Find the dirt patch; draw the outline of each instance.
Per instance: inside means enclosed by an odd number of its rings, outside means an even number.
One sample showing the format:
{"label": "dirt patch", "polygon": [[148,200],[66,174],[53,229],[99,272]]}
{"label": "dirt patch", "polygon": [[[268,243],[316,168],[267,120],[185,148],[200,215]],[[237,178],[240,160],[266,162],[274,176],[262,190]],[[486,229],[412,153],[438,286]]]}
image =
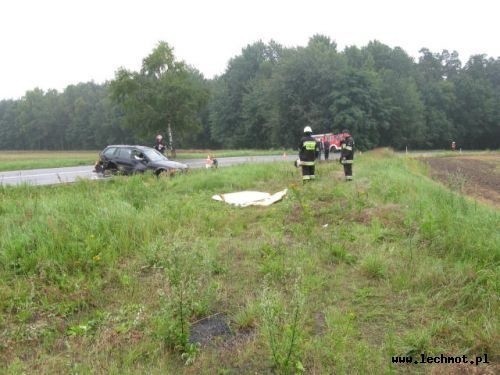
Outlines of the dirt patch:
{"label": "dirt patch", "polygon": [[228,317],[222,313],[218,313],[200,320],[196,322],[192,323],[190,333],[189,342],[198,344],[202,347],[208,347],[231,350],[241,344],[243,345],[255,337],[256,333],[255,329],[248,329],[232,331],[228,322]]}
{"label": "dirt patch", "polygon": [[424,158],[420,159],[430,166],[430,176],[454,190],[463,193],[476,199],[484,203],[500,208],[500,153],[495,153],[486,155],[473,155],[449,157]]}
{"label": "dirt patch", "polygon": [[197,343],[202,346],[206,346],[220,340],[226,340],[232,336],[231,329],[226,321],[227,319],[224,314],[215,314],[215,315],[202,319],[192,324],[189,340],[192,343]]}
{"label": "dirt patch", "polygon": [[314,335],[319,336],[321,336],[326,332],[327,328],[327,324],[325,314],[322,312],[315,312],[313,315],[313,323],[314,321],[313,329]]}

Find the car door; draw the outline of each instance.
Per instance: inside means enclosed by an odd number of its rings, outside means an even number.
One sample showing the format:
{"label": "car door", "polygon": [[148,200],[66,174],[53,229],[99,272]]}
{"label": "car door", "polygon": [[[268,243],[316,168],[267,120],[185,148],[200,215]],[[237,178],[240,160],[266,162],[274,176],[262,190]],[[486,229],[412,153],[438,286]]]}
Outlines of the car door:
{"label": "car door", "polygon": [[119,171],[126,174],[131,174],[134,170],[135,161],[133,160],[132,155],[132,149],[127,147],[122,147],[124,148],[120,148],[117,156],[116,161],[118,171]]}
{"label": "car door", "polygon": [[143,151],[139,149],[132,149],[131,152],[131,157],[133,165],[133,173],[142,173],[146,171],[148,163],[147,159]]}

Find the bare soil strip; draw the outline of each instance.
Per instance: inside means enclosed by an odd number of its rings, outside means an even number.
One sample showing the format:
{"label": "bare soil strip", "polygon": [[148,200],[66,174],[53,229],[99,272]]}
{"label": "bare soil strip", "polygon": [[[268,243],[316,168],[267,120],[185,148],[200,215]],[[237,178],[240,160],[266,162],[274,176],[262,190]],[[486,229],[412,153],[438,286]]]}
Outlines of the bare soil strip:
{"label": "bare soil strip", "polygon": [[500,209],[500,153],[495,153],[486,155],[473,155],[449,157],[423,158],[422,160],[429,165],[431,176],[451,188],[474,198],[482,202]]}

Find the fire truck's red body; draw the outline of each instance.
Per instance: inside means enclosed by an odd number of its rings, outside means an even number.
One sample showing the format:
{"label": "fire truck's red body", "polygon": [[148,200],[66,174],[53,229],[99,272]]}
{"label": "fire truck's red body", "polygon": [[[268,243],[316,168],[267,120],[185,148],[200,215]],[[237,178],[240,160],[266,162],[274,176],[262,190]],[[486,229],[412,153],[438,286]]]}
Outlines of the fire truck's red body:
{"label": "fire truck's red body", "polygon": [[328,141],[330,145],[329,148],[330,148],[330,152],[335,152],[340,151],[341,147],[341,142],[346,138],[348,134],[346,133],[340,133],[336,134],[330,133],[325,133],[323,134],[313,134],[312,137],[316,139],[318,141],[323,142]]}

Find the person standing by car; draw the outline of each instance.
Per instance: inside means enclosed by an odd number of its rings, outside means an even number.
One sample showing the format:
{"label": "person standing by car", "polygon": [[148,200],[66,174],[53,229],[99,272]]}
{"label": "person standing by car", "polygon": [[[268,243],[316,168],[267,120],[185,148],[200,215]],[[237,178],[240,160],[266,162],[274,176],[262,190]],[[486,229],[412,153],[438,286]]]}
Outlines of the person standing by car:
{"label": "person standing by car", "polygon": [[352,173],[353,160],[354,152],[354,140],[350,133],[348,129],[344,129],[343,132],[344,138],[341,142],[341,149],[340,162],[343,166],[344,170],[345,178],[346,181],[352,181],[353,178]]}
{"label": "person standing by car", "polygon": [[323,143],[321,139],[319,139],[315,142],[317,142],[316,155],[316,160],[320,161],[321,160],[321,156],[323,151]]}
{"label": "person standing by car", "polygon": [[324,151],[324,159],[327,160],[329,159],[330,145],[330,141],[329,143],[328,138],[325,137],[325,139],[323,143]]}
{"label": "person standing by car", "polygon": [[209,154],[205,162],[205,166],[207,169],[212,168],[218,168],[218,161],[214,156]]}
{"label": "person standing by car", "polygon": [[163,141],[163,137],[160,134],[156,136],[154,149],[155,149],[164,155],[166,147]]}
{"label": "person standing by car", "polygon": [[303,182],[310,180],[315,179],[315,162],[317,154],[319,151],[319,145],[317,141],[312,137],[312,130],[310,126],[306,126],[303,131],[305,135],[301,138],[299,148],[299,163],[302,168],[302,178]]}

